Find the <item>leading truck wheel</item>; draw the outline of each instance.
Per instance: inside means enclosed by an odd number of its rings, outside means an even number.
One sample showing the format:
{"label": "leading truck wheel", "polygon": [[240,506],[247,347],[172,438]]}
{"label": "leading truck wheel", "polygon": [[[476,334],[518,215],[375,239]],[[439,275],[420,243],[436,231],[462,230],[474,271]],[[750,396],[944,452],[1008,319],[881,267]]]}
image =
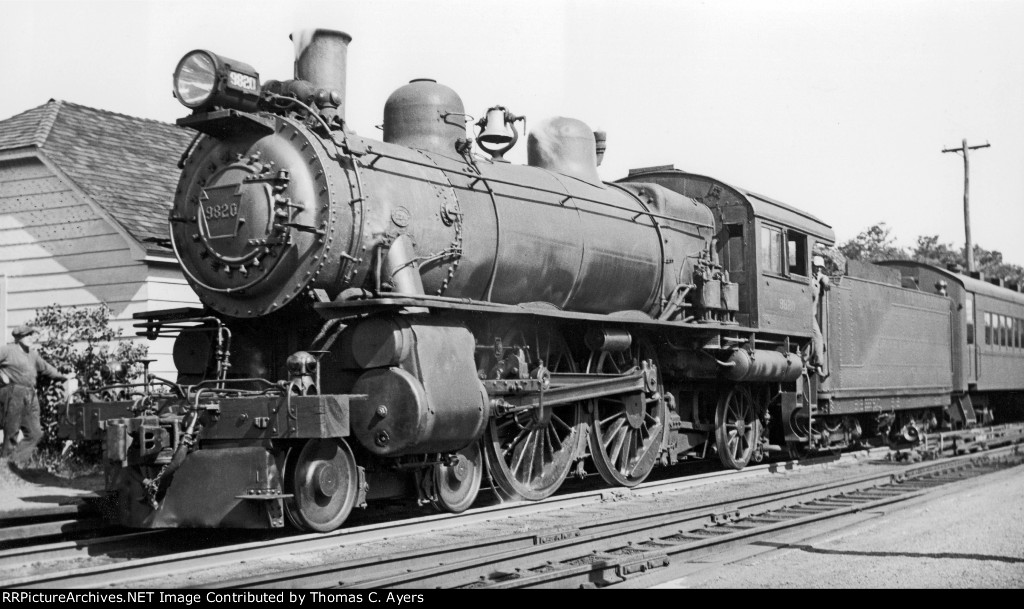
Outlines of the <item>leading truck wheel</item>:
{"label": "leading truck wheel", "polygon": [[725,467],[740,470],[748,464],[754,452],[760,433],[760,424],[756,407],[748,388],[738,385],[721,397],[716,410],[715,424],[717,453],[721,462]]}
{"label": "leading truck wheel", "polygon": [[285,500],[285,513],[288,521],[301,530],[319,532],[327,532],[338,528],[346,519],[354,506],[358,492],[358,469],[353,455],[345,440],[340,439],[311,439],[301,446],[292,449],[288,455],[285,476],[285,492],[294,495]]}
{"label": "leading truck wheel", "polygon": [[432,472],[435,498],[430,501],[439,510],[452,513],[460,513],[469,508],[476,499],[481,485],[483,466],[482,454],[477,441],[456,453],[454,462],[447,464],[442,463],[435,465]]}

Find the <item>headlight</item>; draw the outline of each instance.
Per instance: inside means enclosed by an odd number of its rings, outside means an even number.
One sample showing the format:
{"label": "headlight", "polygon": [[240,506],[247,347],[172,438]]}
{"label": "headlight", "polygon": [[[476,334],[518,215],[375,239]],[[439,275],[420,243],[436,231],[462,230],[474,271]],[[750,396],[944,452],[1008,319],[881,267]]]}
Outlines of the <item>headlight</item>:
{"label": "headlight", "polygon": [[173,74],[174,95],[185,106],[194,110],[206,110],[215,107],[225,107],[247,111],[251,111],[257,108],[260,92],[259,74],[250,66],[244,63],[229,59],[204,50],[196,50],[186,54],[179,62]]}
{"label": "headlight", "polygon": [[175,72],[174,83],[174,91],[176,96],[183,105],[192,108],[200,107],[211,98],[216,84],[216,66],[210,55],[202,51],[193,51],[181,59]]}

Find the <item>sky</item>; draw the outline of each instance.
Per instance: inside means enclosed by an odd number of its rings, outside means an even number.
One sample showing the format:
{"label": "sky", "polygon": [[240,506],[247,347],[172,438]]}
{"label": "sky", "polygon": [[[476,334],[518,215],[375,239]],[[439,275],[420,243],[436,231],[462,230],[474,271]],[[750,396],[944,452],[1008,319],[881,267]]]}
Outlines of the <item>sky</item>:
{"label": "sky", "polygon": [[[606,181],[623,177],[631,167],[671,164],[767,195],[813,214],[832,226],[839,242],[848,240],[875,223],[886,222],[900,246],[912,245],[918,235],[938,235],[942,242],[964,243],[963,158],[942,149],[991,143],[970,154],[970,205],[973,243],[1003,252],[1005,261],[1024,266],[1024,2],[1017,0],[468,0],[333,0],[329,2],[136,0],[130,1],[0,0],[0,119],[56,99],[170,123],[188,113],[171,96],[171,73],[183,54],[200,47],[254,66],[263,80],[291,78],[294,52],[289,33],[314,26],[350,33],[346,117],[356,133],[379,138],[385,100],[392,91],[414,78],[432,78],[456,90],[475,119],[498,103],[532,121],[556,115],[573,117],[608,133],[608,149],[599,172]],[[525,164],[523,143],[506,157]]]}

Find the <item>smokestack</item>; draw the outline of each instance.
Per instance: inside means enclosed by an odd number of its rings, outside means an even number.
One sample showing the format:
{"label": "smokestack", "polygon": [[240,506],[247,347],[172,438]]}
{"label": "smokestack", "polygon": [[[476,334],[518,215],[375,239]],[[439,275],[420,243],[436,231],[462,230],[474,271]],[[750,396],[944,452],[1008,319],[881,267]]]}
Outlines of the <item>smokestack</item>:
{"label": "smokestack", "polygon": [[340,118],[344,119],[344,109],[346,97],[346,76],[347,48],[352,36],[340,31],[321,29],[307,29],[294,32],[289,36],[295,45],[295,78],[308,81],[318,89],[323,88],[337,91],[341,100],[337,113]]}

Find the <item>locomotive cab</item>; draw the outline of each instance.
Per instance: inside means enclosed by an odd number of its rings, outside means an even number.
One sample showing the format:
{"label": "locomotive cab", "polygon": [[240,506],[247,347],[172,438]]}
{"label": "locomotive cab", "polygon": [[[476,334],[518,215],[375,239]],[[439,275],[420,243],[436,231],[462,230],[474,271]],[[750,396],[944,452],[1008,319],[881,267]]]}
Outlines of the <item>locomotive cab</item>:
{"label": "locomotive cab", "polygon": [[811,215],[774,200],[708,177],[684,172],[671,166],[631,169],[625,181],[651,182],[703,203],[711,209],[715,222],[715,252],[730,281],[737,284],[739,313],[735,316],[739,325],[756,328],[775,334],[811,337],[811,260],[814,249],[834,245],[835,238],[831,227]]}

